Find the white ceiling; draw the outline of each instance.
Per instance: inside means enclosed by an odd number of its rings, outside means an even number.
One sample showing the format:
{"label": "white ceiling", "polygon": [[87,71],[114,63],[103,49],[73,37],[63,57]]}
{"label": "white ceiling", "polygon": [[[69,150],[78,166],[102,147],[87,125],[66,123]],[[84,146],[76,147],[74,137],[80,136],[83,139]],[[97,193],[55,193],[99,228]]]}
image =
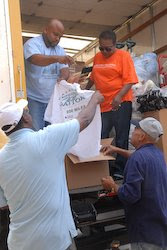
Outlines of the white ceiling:
{"label": "white ceiling", "polygon": [[105,29],[118,27],[130,17],[134,15],[142,9],[148,4],[154,0],[20,0],[21,5],[22,21],[22,27],[24,31],[37,32],[41,32],[43,27],[50,18],[58,18],[64,23],[65,29],[65,34],[88,36],[94,37],[98,37],[99,33]]}

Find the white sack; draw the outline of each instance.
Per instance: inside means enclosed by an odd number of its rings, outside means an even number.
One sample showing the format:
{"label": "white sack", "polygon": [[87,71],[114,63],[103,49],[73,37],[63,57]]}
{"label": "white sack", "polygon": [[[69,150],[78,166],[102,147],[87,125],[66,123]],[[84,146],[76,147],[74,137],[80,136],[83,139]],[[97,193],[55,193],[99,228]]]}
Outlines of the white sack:
{"label": "white sack", "polygon": [[[55,85],[54,92],[50,100],[46,110],[44,119],[49,122],[53,124],[54,123],[59,123],[67,121],[77,117],[78,113],[87,105],[94,91],[88,90],[81,90],[80,85],[77,83],[71,84],[63,80],[59,82],[61,83]],[[87,158],[89,157],[93,157],[99,154],[100,147],[101,131],[101,120],[100,107],[98,104],[95,116],[93,120],[89,126],[80,133],[79,138],[77,144],[71,148],[69,153],[76,155],[81,159]]]}
{"label": "white sack", "polygon": [[149,80],[152,80],[157,85],[158,64],[157,59],[157,55],[154,53],[145,53],[139,57],[134,57],[133,59],[135,68],[139,81],[141,81],[145,82]]}
{"label": "white sack", "polygon": [[145,82],[140,82],[136,84],[133,85],[132,88],[134,99],[132,105],[133,111],[135,111],[135,112],[139,109],[140,105],[137,101],[137,97],[139,96],[148,94],[150,91],[157,90],[159,89],[152,80],[149,80]]}

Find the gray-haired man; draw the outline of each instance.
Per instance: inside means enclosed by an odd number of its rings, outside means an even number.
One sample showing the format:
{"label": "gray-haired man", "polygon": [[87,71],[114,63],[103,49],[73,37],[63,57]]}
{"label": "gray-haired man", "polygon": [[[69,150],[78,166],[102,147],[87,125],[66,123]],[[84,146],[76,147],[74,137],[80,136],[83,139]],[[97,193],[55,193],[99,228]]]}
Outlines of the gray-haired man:
{"label": "gray-haired man", "polygon": [[163,154],[154,144],[158,141],[163,132],[160,122],[150,116],[140,121],[136,127],[132,135],[131,142],[136,149],[136,150],[132,155],[129,151],[110,146],[102,148],[103,154],[111,154],[113,151],[128,157],[128,159],[124,173],[124,182],[122,186],[117,185],[111,177],[103,178],[102,183],[105,189],[109,190],[114,189],[117,193],[120,200],[124,203],[127,220],[129,236],[129,239],[132,244],[132,250],[162,250],[167,249],[167,197],[166,193],[167,187],[167,169]]}

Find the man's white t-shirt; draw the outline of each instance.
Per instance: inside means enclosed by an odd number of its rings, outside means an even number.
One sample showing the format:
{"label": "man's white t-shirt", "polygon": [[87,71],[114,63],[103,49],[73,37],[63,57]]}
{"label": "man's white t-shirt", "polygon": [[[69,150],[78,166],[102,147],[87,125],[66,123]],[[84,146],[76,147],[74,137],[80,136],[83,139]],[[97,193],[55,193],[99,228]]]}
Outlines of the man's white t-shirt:
{"label": "man's white t-shirt", "polygon": [[64,156],[77,141],[80,127],[78,122],[76,119],[62,124],[51,125],[42,130],[35,132],[33,130],[24,128],[15,132],[10,135],[10,141],[4,146],[0,152],[0,208],[8,204],[10,211],[10,230],[8,238],[8,242],[9,250],[65,250],[71,243],[71,237],[75,237],[77,234],[71,212],[64,165]]}

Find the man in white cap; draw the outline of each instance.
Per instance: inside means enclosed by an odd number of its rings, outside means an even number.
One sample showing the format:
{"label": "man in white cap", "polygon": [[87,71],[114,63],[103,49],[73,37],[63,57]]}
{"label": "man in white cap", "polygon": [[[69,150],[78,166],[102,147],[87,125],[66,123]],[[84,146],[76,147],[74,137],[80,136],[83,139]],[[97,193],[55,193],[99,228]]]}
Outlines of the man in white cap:
{"label": "man in white cap", "polygon": [[63,123],[50,125],[42,130],[36,132],[32,130],[32,119],[26,108],[27,100],[21,100],[17,103],[8,103],[0,107],[0,127],[9,137],[9,141],[0,151],[0,207],[9,206],[10,214],[10,229],[8,239],[8,248],[12,250],[58,250],[75,249],[71,247],[72,240],[77,234],[71,212],[65,172],[64,163],[64,159],[65,155],[69,150],[77,141],[79,133],[90,124],[94,116],[96,110],[96,106],[103,101],[103,96],[97,91],[96,91],[85,109],[81,111],[76,119]]}
{"label": "man in white cap", "polygon": [[167,250],[167,172],[167,168],[163,154],[154,144],[158,141],[163,132],[160,122],[150,116],[140,121],[132,134],[131,143],[136,149],[136,151],[132,153],[126,150],[111,146],[102,147],[103,154],[111,154],[114,152],[118,153],[128,158],[124,173],[124,181],[122,185],[118,185],[110,176],[102,179],[102,185],[107,190],[113,190],[117,193],[119,198],[124,204],[127,221],[129,237],[131,244],[131,250]]}

